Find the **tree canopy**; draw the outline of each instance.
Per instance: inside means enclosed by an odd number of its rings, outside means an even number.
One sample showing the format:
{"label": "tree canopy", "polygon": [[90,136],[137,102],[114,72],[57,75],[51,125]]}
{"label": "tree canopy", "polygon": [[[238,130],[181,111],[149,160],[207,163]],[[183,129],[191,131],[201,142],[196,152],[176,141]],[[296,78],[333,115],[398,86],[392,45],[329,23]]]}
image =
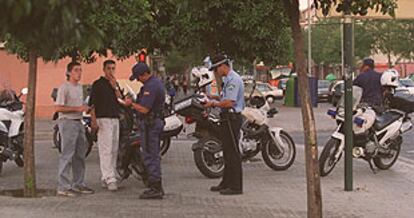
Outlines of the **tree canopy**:
{"label": "tree canopy", "polygon": [[174,22],[171,32],[171,42],[179,49],[185,49],[197,47],[211,54],[221,52],[225,52],[238,61],[250,63],[256,58],[272,64],[285,63],[292,59],[291,48],[291,39],[286,17],[284,16],[282,3],[278,1],[252,0],[245,1],[217,0],[210,1],[192,0],[176,1],[175,10],[171,18]]}

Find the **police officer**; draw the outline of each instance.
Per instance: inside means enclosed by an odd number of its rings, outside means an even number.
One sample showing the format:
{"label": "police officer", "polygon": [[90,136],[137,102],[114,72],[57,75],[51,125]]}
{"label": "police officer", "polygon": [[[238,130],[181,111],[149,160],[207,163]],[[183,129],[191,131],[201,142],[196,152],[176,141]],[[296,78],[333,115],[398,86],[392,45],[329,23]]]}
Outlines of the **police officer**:
{"label": "police officer", "polygon": [[144,157],[144,163],[148,172],[149,189],[144,191],[140,196],[140,199],[162,199],[164,194],[161,178],[160,154],[160,137],[164,126],[164,122],[162,113],[165,100],[165,91],[162,81],[153,75],[151,73],[146,63],[140,62],[135,65],[132,69],[132,73],[130,80],[138,79],[140,81],[144,84],[139,93],[136,104],[130,99],[125,100],[125,104],[132,106],[134,110],[138,111],[139,117],[139,126],[141,138],[143,159]]}
{"label": "police officer", "polygon": [[205,104],[205,107],[216,107],[221,108],[221,113],[222,123],[219,137],[222,143],[223,147],[224,165],[225,163],[224,174],[222,180],[218,186],[211,187],[210,190],[214,192],[219,192],[224,195],[233,195],[242,194],[243,190],[242,181],[242,163],[240,154],[238,144],[242,122],[242,117],[241,113],[245,106],[244,97],[244,86],[241,78],[231,67],[229,58],[225,55],[217,55],[212,58],[212,64],[210,69],[220,76],[224,76],[222,96],[218,97],[210,96],[214,99],[220,100],[218,101],[210,101]]}
{"label": "police officer", "polygon": [[366,103],[375,108],[381,108],[383,100],[382,99],[382,93],[381,78],[381,74],[380,74],[374,70],[374,60],[370,58],[363,59],[362,65],[360,69],[361,74],[354,80],[353,84],[362,88],[363,90],[361,101],[362,103]]}

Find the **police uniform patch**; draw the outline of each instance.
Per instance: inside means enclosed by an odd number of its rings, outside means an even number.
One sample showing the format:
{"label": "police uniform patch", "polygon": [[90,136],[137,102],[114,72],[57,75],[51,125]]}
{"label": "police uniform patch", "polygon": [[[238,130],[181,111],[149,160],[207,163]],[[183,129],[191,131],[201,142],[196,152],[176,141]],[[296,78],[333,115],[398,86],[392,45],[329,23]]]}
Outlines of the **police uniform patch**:
{"label": "police uniform patch", "polygon": [[146,91],[142,94],[145,96],[151,95],[150,94],[150,92]]}
{"label": "police uniform patch", "polygon": [[228,84],[227,87],[228,90],[231,91],[236,87],[235,84]]}

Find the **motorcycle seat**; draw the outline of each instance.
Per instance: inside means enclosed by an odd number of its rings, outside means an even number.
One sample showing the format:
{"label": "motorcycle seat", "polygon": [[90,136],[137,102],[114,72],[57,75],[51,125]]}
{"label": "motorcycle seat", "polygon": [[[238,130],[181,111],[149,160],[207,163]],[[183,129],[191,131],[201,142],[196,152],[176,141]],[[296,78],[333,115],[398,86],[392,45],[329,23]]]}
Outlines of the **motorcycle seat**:
{"label": "motorcycle seat", "polygon": [[395,121],[399,119],[402,115],[394,111],[386,111],[376,118],[374,125],[374,129],[378,131],[379,130],[383,129]]}

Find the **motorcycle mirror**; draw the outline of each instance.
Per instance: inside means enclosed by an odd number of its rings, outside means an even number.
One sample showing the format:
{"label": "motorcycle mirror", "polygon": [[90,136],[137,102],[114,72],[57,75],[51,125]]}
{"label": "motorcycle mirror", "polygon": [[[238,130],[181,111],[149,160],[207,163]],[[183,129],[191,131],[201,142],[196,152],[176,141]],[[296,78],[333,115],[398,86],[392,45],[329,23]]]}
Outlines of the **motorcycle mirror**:
{"label": "motorcycle mirror", "polygon": [[26,87],[22,89],[21,92],[22,95],[27,95],[28,93],[28,88]]}

